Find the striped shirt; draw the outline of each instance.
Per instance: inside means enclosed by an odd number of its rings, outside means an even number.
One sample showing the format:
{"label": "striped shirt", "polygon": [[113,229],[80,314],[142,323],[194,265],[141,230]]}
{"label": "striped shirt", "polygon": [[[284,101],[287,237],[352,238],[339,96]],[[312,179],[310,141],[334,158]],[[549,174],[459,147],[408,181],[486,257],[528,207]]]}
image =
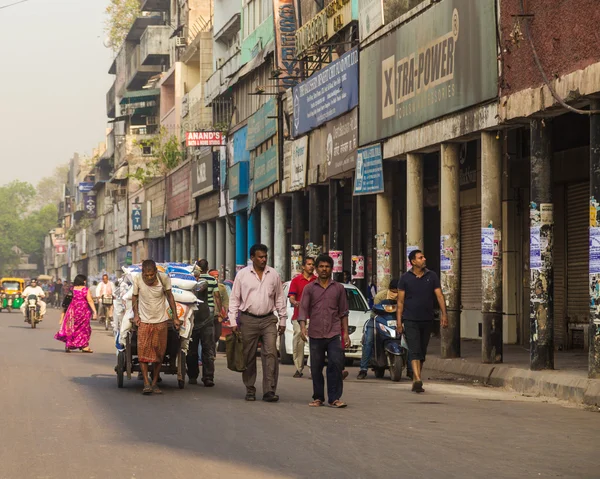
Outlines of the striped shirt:
{"label": "striped shirt", "polygon": [[215,290],[219,293],[218,286],[218,281],[212,276],[208,274],[200,274],[199,278],[206,281],[208,285],[208,306],[214,310],[215,306],[214,295]]}

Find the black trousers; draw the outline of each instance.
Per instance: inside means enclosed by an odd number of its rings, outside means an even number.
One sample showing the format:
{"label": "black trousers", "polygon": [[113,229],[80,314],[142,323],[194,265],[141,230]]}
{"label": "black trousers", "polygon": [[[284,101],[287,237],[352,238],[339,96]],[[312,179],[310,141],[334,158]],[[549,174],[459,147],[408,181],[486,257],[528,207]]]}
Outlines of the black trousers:
{"label": "black trousers", "polygon": [[193,329],[192,336],[187,356],[187,374],[190,379],[197,379],[200,373],[198,364],[199,360],[198,351],[198,345],[202,344],[202,381],[207,379],[214,380],[215,364],[214,366],[215,356],[214,327],[212,320],[197,329]]}
{"label": "black trousers", "polygon": [[328,400],[330,404],[341,398],[343,391],[343,379],[342,372],[344,368],[344,353],[341,342],[341,336],[338,335],[332,338],[309,338],[311,372],[313,384],[313,399],[318,400],[325,401],[325,395],[324,391],[325,383],[323,372],[325,364],[325,359],[327,356],[327,384]]}
{"label": "black trousers", "polygon": [[429,321],[418,321],[404,320],[403,323],[404,331],[409,350],[409,354],[410,360],[418,360],[425,362],[428,345],[433,327],[433,320]]}

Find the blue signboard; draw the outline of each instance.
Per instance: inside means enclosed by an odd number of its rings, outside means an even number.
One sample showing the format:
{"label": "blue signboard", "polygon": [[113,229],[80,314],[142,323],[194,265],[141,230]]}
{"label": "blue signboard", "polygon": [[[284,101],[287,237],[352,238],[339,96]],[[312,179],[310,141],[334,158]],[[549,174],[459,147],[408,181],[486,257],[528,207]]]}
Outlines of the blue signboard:
{"label": "blue signboard", "polygon": [[142,221],[143,217],[142,210],[142,204],[132,204],[132,212],[131,216],[132,220],[132,231],[142,231],[143,229]]}
{"label": "blue signboard", "polygon": [[359,195],[380,193],[384,193],[383,169],[381,145],[376,145],[358,149],[357,153],[356,168],[354,191],[354,195]]}
{"label": "blue signboard", "polygon": [[359,56],[358,49],[354,48],[326,67],[314,74],[308,79],[293,88],[293,109],[294,113],[293,136],[298,137],[324,123],[349,111],[358,105],[358,79],[359,75],[358,62]]}
{"label": "blue signboard", "polygon": [[251,116],[248,121],[247,132],[246,148],[248,151],[256,149],[261,144],[275,135],[277,130],[276,115],[276,104],[274,99],[270,99]]}
{"label": "blue signboard", "polygon": [[83,193],[88,192],[92,190],[94,186],[94,183],[92,182],[80,182],[78,186],[78,190]]}
{"label": "blue signboard", "polygon": [[253,187],[255,193],[269,186],[278,180],[278,165],[277,146],[276,144],[263,153],[255,158],[254,164]]}
{"label": "blue signboard", "polygon": [[250,151],[246,147],[247,140],[248,130],[247,126],[244,127],[237,131],[233,135],[233,160],[231,164],[233,164],[244,161],[249,162],[250,160]]}
{"label": "blue signboard", "polygon": [[229,195],[230,199],[234,199],[240,196],[246,195],[248,194],[249,178],[249,162],[240,162],[233,165],[229,170]]}

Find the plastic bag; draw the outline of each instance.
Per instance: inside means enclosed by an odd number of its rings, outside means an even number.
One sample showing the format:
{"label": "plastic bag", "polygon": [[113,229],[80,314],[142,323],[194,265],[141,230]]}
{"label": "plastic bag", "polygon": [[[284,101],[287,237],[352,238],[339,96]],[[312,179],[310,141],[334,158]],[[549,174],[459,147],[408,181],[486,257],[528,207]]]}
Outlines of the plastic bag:
{"label": "plastic bag", "polygon": [[226,337],[226,345],[227,367],[231,370],[237,372],[242,372],[246,370],[246,365],[243,350],[242,336],[239,332],[235,332]]}

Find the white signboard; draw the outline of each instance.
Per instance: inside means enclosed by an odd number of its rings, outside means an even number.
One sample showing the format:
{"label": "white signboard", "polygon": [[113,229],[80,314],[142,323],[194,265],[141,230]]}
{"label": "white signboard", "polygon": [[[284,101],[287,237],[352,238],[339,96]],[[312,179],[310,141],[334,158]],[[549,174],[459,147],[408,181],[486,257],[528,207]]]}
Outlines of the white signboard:
{"label": "white signboard", "polygon": [[308,136],[305,136],[293,142],[292,147],[291,170],[291,181],[290,192],[304,188],[306,185],[307,163],[308,157]]}
{"label": "white signboard", "polygon": [[359,38],[361,42],[367,38],[384,25],[384,21],[383,0],[358,0],[359,10]]}

